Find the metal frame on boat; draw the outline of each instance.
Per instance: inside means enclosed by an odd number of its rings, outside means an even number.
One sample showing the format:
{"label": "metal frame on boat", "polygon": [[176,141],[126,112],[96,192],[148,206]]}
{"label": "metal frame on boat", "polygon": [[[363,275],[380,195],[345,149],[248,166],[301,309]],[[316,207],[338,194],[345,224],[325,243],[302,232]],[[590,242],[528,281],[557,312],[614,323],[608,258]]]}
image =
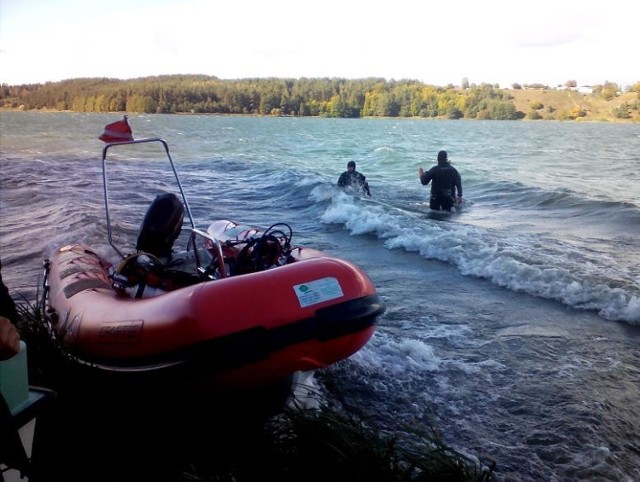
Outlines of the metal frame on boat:
{"label": "metal frame on boat", "polygon": [[228,276],[224,267],[224,258],[221,245],[218,239],[201,230],[196,228],[195,222],[180,179],[171,155],[168,144],[164,139],[158,138],[145,138],[135,140],[119,142],[107,143],[102,150],[102,170],[104,199],[106,218],[108,239],[109,243],[122,259],[126,258],[124,253],[117,247],[113,241],[110,215],[109,208],[108,181],[106,165],[108,149],[118,146],[144,144],[156,142],[161,144],[165,152],[173,173],[175,177],[179,191],[191,225],[191,233],[187,249],[193,248],[196,265],[196,270],[204,276],[206,269],[200,262],[200,258],[196,245],[196,237],[199,236],[209,241],[217,253],[217,259],[220,276],[221,278]]}

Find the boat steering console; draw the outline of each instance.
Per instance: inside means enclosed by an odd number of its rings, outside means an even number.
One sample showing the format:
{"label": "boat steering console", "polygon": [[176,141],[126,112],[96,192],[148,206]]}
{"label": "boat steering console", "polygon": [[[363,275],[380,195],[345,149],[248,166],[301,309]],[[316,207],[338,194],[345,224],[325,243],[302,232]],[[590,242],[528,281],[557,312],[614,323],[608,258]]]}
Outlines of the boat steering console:
{"label": "boat steering console", "polygon": [[268,228],[265,232],[258,236],[254,236],[242,241],[227,241],[224,245],[231,246],[245,244],[242,248],[235,259],[230,263],[231,275],[244,274],[263,271],[270,268],[284,265],[290,261],[291,249],[292,229],[287,223],[276,223]]}

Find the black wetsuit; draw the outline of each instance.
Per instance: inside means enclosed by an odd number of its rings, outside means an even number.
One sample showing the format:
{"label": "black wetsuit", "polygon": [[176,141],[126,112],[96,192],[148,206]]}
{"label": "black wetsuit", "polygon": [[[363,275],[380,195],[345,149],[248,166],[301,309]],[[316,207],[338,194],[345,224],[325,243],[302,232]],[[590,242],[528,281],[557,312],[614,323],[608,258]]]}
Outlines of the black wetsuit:
{"label": "black wetsuit", "polygon": [[423,185],[431,184],[430,209],[437,210],[450,211],[454,204],[456,192],[457,188],[457,196],[462,196],[462,190],[461,177],[458,171],[448,163],[441,163],[431,168],[421,176],[420,180]]}
{"label": "black wetsuit", "polygon": [[341,174],[337,183],[339,187],[347,187],[351,186],[356,187],[361,187],[364,192],[369,196],[371,195],[366,177],[362,174],[355,170],[353,171],[345,171]]}

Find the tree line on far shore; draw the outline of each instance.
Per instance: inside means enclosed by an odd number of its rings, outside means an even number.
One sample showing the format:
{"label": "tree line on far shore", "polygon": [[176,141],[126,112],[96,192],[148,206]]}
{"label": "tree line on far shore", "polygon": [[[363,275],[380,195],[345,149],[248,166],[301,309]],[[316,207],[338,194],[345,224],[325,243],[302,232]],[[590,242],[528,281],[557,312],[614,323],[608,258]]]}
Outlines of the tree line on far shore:
{"label": "tree line on far shore", "polygon": [[[372,117],[420,117],[427,118],[513,120],[525,118],[526,114],[517,110],[510,92],[490,84],[470,85],[464,81],[461,87],[448,86],[439,87],[412,80],[389,81],[381,78],[352,79],[332,78],[312,78],[286,79],[272,78],[225,80],[203,75],[170,75],[123,80],[106,78],[73,79],[57,82],[12,86],[5,84],[0,85],[0,107],[27,110],[41,109],[84,112],[188,113],[219,114],[317,116],[348,118]],[[595,85],[594,93],[604,96],[619,90],[616,84]],[[640,96],[640,82],[629,88]],[[630,108],[638,110],[640,102],[636,101]],[[521,85],[515,84],[511,88],[522,89]],[[536,85],[531,88],[546,88]]]}

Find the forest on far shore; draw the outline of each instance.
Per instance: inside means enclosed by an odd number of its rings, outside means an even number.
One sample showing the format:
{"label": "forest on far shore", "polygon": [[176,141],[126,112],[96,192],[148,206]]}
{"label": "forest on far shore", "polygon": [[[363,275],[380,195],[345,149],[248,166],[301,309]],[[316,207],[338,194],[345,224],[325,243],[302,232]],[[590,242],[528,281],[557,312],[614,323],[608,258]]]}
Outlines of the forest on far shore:
{"label": "forest on far shore", "polygon": [[378,117],[408,117],[495,120],[583,120],[640,122],[640,81],[621,93],[618,85],[608,82],[592,87],[589,93],[577,92],[575,81],[569,81],[560,89],[551,89],[543,85],[513,85],[508,90],[492,84],[469,84],[464,78],[461,86],[435,86],[412,80],[317,78],[286,79],[272,78],[225,80],[203,75],[168,75],[133,79],[87,78],[40,84],[0,85],[0,108],[16,110],[44,110],[90,112],[179,113],[336,117],[343,118]]}

